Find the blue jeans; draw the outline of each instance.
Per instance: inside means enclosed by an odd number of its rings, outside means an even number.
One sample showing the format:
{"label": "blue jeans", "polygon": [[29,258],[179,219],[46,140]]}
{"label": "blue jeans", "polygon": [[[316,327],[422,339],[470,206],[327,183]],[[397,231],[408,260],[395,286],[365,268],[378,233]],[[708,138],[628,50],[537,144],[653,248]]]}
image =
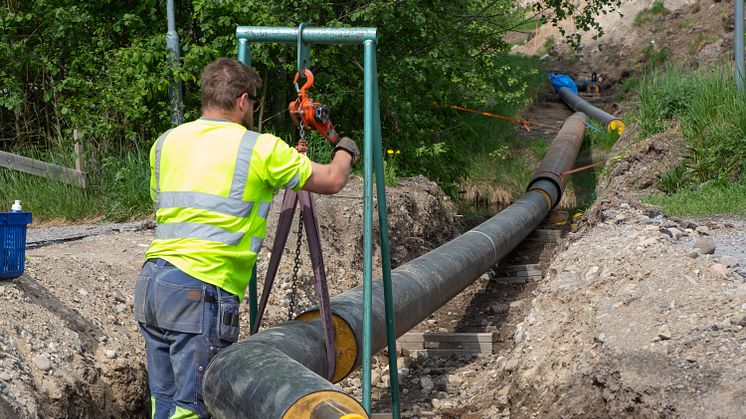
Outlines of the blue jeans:
{"label": "blue jeans", "polygon": [[148,379],[152,405],[151,410],[153,418],[209,418],[202,396],[202,378],[209,362],[218,352],[236,341],[239,333],[239,301],[237,297],[213,285],[208,284],[186,274],[162,259],[154,259],[145,263],[136,280],[134,308],[134,314],[146,343]]}

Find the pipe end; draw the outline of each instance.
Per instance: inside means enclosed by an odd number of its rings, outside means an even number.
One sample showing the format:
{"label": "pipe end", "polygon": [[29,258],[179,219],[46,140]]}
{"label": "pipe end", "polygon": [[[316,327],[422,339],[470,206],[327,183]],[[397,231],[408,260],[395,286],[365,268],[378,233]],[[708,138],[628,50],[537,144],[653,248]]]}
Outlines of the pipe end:
{"label": "pipe end", "polygon": [[619,135],[621,135],[625,129],[625,125],[623,121],[618,119],[617,119],[610,121],[607,126],[607,130],[610,132],[615,132]]}
{"label": "pipe end", "polygon": [[319,418],[328,419],[367,419],[368,416],[364,408],[352,397],[342,392],[329,390],[323,390],[305,395],[292,404],[282,416],[283,419],[315,419]]}
{"label": "pipe end", "polygon": [[[355,335],[350,325],[341,317],[335,313],[332,313],[332,322],[334,326],[334,342],[336,357],[335,370],[332,382],[337,383],[343,379],[352,372],[357,358],[358,350]],[[309,322],[320,318],[320,312],[317,308],[316,310],[308,311],[297,316],[296,320]]]}

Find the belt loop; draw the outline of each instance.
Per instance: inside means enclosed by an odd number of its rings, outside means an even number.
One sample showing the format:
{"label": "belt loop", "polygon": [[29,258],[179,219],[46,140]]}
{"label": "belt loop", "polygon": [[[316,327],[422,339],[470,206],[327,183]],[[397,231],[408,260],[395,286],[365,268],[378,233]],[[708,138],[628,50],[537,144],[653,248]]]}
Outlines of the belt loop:
{"label": "belt loop", "polygon": [[155,261],[155,267],[159,269],[164,267],[168,262],[165,260],[161,258],[157,258]]}

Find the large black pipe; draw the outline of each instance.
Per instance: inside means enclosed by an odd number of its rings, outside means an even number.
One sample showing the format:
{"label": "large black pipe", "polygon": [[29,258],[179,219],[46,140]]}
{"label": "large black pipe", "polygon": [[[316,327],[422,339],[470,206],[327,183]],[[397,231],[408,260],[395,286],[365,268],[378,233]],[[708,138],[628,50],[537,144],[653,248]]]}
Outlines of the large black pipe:
{"label": "large black pipe", "polygon": [[558,93],[561,99],[572,109],[577,112],[582,112],[592,119],[603,124],[608,131],[614,131],[621,134],[625,127],[624,123],[621,119],[595,107],[581,98],[566,86],[559,89]]}
{"label": "large black pipe", "polygon": [[[326,359],[323,329],[317,318],[306,322],[287,322],[253,336],[233,345],[216,356],[207,369],[204,381],[204,397],[211,414],[217,418],[293,418],[298,417],[325,418],[338,412],[340,417],[347,413],[365,415],[359,403],[323,378],[326,371]],[[529,190],[516,202],[484,223],[436,249],[391,271],[397,338],[419,323],[459,293],[519,244],[546,216],[550,210],[559,200],[564,182],[555,180],[551,175],[561,173],[573,164],[584,133],[585,114],[577,113],[566,120],[556,139],[562,147],[551,147],[541,166],[530,183]],[[331,304],[334,315],[338,358],[336,381],[347,375],[360,363],[362,343],[362,287],[358,286],[333,298]],[[373,281],[372,350],[376,352],[386,347],[385,318],[382,281]],[[316,314],[307,313],[300,318],[312,319]]]}

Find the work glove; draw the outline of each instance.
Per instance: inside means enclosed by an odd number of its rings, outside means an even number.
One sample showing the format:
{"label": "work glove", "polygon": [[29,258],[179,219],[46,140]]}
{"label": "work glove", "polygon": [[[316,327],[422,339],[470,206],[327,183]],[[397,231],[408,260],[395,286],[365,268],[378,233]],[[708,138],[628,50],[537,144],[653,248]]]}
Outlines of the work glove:
{"label": "work glove", "polygon": [[353,165],[358,161],[360,156],[360,152],[355,142],[351,138],[347,137],[342,137],[337,143],[334,148],[332,154],[332,160],[335,154],[340,150],[342,150],[348,153],[352,156],[352,160],[351,165]]}

